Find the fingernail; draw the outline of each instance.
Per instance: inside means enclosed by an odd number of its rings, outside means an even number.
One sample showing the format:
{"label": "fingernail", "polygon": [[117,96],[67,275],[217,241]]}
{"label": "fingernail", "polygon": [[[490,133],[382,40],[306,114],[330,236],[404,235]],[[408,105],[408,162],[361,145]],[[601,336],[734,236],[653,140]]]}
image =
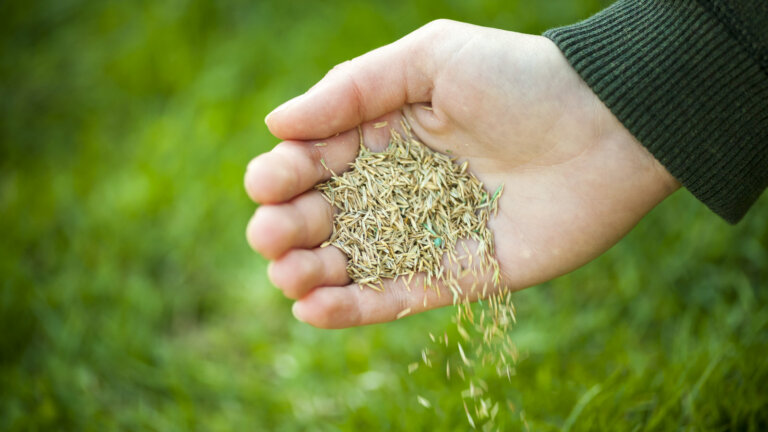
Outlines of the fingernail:
{"label": "fingernail", "polygon": [[296,320],[300,321],[301,322],[305,322],[299,315],[298,310],[300,306],[298,301],[296,302],[294,302],[292,306],[292,313]]}
{"label": "fingernail", "polygon": [[270,116],[274,114],[285,110],[296,104],[302,100],[306,93],[295,97],[287,101],[280,105],[268,114],[265,118],[265,122],[267,122]]}

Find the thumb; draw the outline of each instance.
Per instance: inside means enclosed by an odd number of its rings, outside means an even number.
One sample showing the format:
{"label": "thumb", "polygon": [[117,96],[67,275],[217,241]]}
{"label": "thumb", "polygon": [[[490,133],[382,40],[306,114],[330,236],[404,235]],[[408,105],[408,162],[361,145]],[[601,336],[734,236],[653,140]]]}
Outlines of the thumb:
{"label": "thumb", "polygon": [[436,42],[435,31],[427,31],[439,25],[431,23],[393,43],[336,66],[319,82],[307,92],[283,104],[268,115],[265,121],[270,131],[280,139],[321,139],[350,129],[360,124],[401,108],[404,104],[430,101],[436,67],[435,50],[431,42]]}

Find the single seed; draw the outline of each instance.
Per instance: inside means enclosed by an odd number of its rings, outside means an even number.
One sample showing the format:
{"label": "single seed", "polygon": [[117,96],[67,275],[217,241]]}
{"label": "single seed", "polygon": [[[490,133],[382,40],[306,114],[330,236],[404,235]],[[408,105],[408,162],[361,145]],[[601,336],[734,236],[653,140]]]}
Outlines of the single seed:
{"label": "single seed", "polygon": [[407,308],[401,311],[396,315],[396,319],[399,319],[411,313],[411,308]]}
{"label": "single seed", "polygon": [[431,404],[428,400],[423,397],[419,395],[417,395],[417,399],[418,403],[426,408],[431,408]]}

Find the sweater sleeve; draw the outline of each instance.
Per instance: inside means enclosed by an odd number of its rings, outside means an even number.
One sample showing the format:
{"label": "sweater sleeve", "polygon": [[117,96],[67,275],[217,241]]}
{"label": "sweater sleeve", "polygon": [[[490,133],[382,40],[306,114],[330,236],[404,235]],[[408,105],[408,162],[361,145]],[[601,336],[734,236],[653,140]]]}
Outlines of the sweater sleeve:
{"label": "sweater sleeve", "polygon": [[603,11],[580,23],[547,31],[543,34],[556,43],[569,62],[616,117],[693,195],[730,223],[738,222],[768,185],[768,0],[620,0]]}

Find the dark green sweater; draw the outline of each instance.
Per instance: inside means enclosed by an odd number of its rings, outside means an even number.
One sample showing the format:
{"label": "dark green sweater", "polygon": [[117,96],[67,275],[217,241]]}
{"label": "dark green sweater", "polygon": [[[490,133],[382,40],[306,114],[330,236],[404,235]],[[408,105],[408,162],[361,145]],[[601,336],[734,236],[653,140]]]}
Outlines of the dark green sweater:
{"label": "dark green sweater", "polygon": [[620,121],[688,190],[728,222],[737,223],[768,185],[768,0],[620,0],[607,9],[580,23],[543,33],[556,43],[579,74]]}

